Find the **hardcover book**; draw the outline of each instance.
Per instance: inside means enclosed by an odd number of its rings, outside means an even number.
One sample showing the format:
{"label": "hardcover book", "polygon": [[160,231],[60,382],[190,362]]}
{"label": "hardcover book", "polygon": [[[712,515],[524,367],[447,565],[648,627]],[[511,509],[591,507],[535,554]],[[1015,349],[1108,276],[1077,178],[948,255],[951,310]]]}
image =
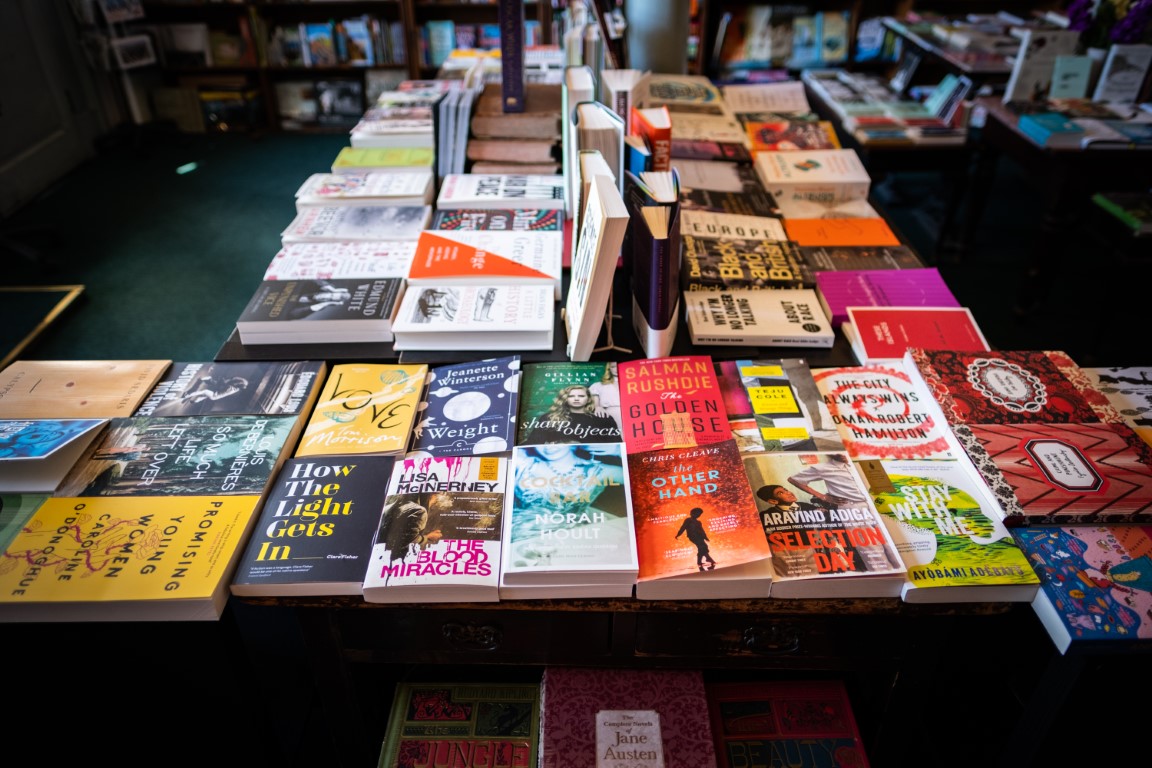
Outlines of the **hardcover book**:
{"label": "hardcover book", "polygon": [[847,308],[848,319],[840,326],[850,343],[854,354],[861,365],[888,364],[901,361],[907,349],[913,347],[929,350],[953,350],[983,352],[990,349],[984,336],[968,307],[891,307],[853,306]]}
{"label": "hardcover book", "polygon": [[835,340],[835,333],[822,308],[816,292],[811,289],[786,289],[770,290],[736,289],[730,290],[689,292],[684,295],[684,310],[692,343],[698,345],[747,346],[831,347]]}
{"label": "hardcover book", "polygon": [[928,268],[865,270],[842,270],[815,273],[815,280],[822,307],[834,326],[839,327],[847,318],[847,306],[911,306],[956,307],[960,304],[936,268]]}
{"label": "hardcover book", "polygon": [[330,342],[387,342],[393,340],[392,325],[404,291],[404,281],[399,278],[361,279],[338,278],[330,280],[273,280],[261,282],[236,321],[236,327],[242,344],[281,344]]}
{"label": "hardcover book", "polygon": [[745,466],[771,550],[774,574],[772,597],[788,598],[899,597],[907,570],[883,521],[869,497],[865,483],[845,451],[815,453],[760,453],[744,455]]}
{"label": "hardcover book", "polygon": [[747,403],[745,412],[752,418],[756,441],[746,452],[759,451],[779,452],[843,451],[846,447],[838,434],[832,417],[822,398],[812,371],[804,358],[784,358],[780,359],[737,359],[732,365]]}
{"label": "hardcover book", "polygon": [[193,415],[181,417],[130,417],[111,419],[107,429],[72,469],[55,492],[59,496],[188,496],[261,495],[266,491],[277,471],[291,451],[300,427],[300,416],[228,415]]}
{"label": "hardcover book", "polygon": [[52,493],[80,459],[108,422],[106,419],[0,419],[0,493]]}
{"label": "hardcover book", "polygon": [[[766,564],[771,555],[735,439],[700,447],[628,453],[629,479],[639,564],[636,597],[644,599],[715,599],[757,596],[768,597],[772,575]],[[735,577],[728,570],[744,566]]]}
{"label": "hardcover book", "polygon": [[983,601],[1032,602],[1040,583],[1028,560],[1002,521],[1001,509],[979,478],[967,466],[967,461],[947,460],[886,459],[866,463],[865,474],[869,477],[872,500],[884,520],[908,571],[901,599],[910,603],[977,602]]}
{"label": "hardcover book", "polygon": [[1152,590],[1148,587],[1152,572],[1152,527],[1131,525],[1075,525],[1013,530],[1013,534],[1040,579],[1041,586],[1032,606],[1061,654],[1071,650],[1118,650],[1145,645],[1152,636]]}
{"label": "hardcover book", "polygon": [[[505,509],[501,569],[501,597],[507,596],[503,588],[524,585],[548,586],[614,584],[623,586],[630,593],[639,569],[623,443],[575,443],[517,446],[513,449]],[[552,597],[545,590],[539,597]]]}
{"label": "hardcover book", "polygon": [[1146,442],[1152,443],[1152,367],[1098,367],[1080,369],[1093,387],[1103,394],[1127,424],[1133,428]]}
{"label": "hardcover book", "polygon": [[393,241],[301,242],[284,244],[266,268],[262,280],[309,280],[406,278],[415,250],[415,240]]}
{"label": "hardcover book", "polygon": [[357,174],[345,173],[316,173],[309,176],[296,191],[295,198],[297,210],[311,206],[345,205],[352,206],[375,205],[430,205],[433,200],[434,183],[432,170],[428,168],[417,171],[398,172],[392,171]]}
{"label": "hardcover book", "polygon": [[357,240],[415,240],[430,220],[431,206],[329,206],[309,206],[299,213],[281,234],[282,244],[301,242],[337,242]]}
{"label": "hardcover book", "polygon": [[310,413],[328,368],[324,361],[225,361],[221,362],[175,362],[136,411],[134,416],[181,416],[205,414],[235,415],[242,414],[280,415]]}
{"label": "hardcover book", "polygon": [[508,459],[503,456],[419,456],[397,459],[387,483],[387,494],[378,523],[366,572],[362,573],[364,599],[368,602],[491,602],[499,599],[499,573],[505,494],[508,475]]}
{"label": "hardcover book", "polygon": [[554,313],[555,299],[553,290],[549,285],[507,284],[450,285],[424,284],[409,286],[401,303],[393,328],[395,350],[552,350],[555,322]]}
{"label": "hardcover book", "polygon": [[540,768],[597,768],[597,733],[602,711],[655,711],[659,717],[665,768],[713,768],[717,762],[711,735],[703,674],[700,670],[667,669],[605,669],[549,666],[544,669],[541,686],[541,721]]}
{"label": "hardcover book", "polygon": [[309,416],[294,456],[318,456],[364,454],[397,455],[406,450],[428,370],[426,364],[358,363],[341,363],[333,365],[315,406]]}
{"label": "hardcover book", "polygon": [[621,401],[616,362],[569,361],[529,363],[523,366],[516,444],[615,442],[621,441]]}
{"label": "hardcover book", "polygon": [[840,680],[815,680],[736,682],[711,682],[706,685],[709,717],[719,768],[745,768],[753,755],[765,765],[795,765],[817,768],[840,766],[868,768],[869,762],[847,690]]}
{"label": "hardcover book", "polygon": [[11,419],[55,418],[107,418],[131,416],[171,364],[172,360],[16,360],[0,371],[0,418]]}
{"label": "hardcover book", "polygon": [[641,347],[648,358],[662,357],[670,354],[677,332],[681,313],[678,288],[681,263],[681,230],[678,173],[672,170],[665,172],[646,172],[639,178],[626,172],[624,200],[632,220],[628,245],[630,252],[625,258],[631,268],[632,324]]}
{"label": "hardcover book", "polygon": [[948,423],[940,416],[931,393],[918,378],[911,375],[904,362],[883,365],[845,366],[821,368],[812,372],[824,404],[851,459],[956,459],[959,448],[951,438]]}
{"label": "hardcover book", "polygon": [[[40,506],[0,557],[0,622],[153,621],[217,621],[223,613],[234,569],[255,517],[261,495],[215,496],[167,496],[85,497],[52,497]],[[150,565],[130,568],[129,561]]]}
{"label": "hardcover book", "polygon": [[416,418],[409,455],[416,453],[432,456],[462,456],[509,452],[514,444],[520,390],[521,360],[519,354],[502,357],[437,366],[430,368],[425,389]]}
{"label": "hardcover book", "polygon": [[562,232],[519,230],[460,230],[425,230],[419,234],[414,255],[407,277],[409,286],[428,286],[498,284],[543,285],[551,287],[557,300],[561,297],[562,258],[564,246]]}
{"label": "hardcover book", "polygon": [[559,84],[547,83],[527,83],[522,111],[504,111],[502,86],[497,83],[485,83],[470,121],[471,135],[481,138],[550,139],[555,141],[561,138],[561,90]]}
{"label": "hardcover book", "polygon": [[466,208],[490,209],[494,208],[509,209],[539,208],[544,209],[560,209],[564,207],[564,187],[563,176],[541,176],[510,174],[450,174],[442,181],[436,204],[438,210]]}
{"label": "hardcover book", "polygon": [[467,230],[534,231],[564,232],[564,212],[560,209],[526,208],[524,209],[452,209],[435,211],[429,228],[436,230]]}
{"label": "hardcover book", "polygon": [[622,361],[618,363],[623,439],[629,453],[652,450],[701,446],[730,439],[731,432],[726,415],[723,397],[711,357],[705,354]]}
{"label": "hardcover book", "polygon": [[460,755],[474,756],[468,763],[527,768],[537,765],[541,710],[541,686],[537,683],[525,684],[498,682],[458,683],[401,681],[397,683],[389,713],[386,733],[377,764],[378,768],[412,768],[418,765],[438,765],[454,759]]}
{"label": "hardcover book", "polygon": [[377,456],[287,458],[265,496],[256,521],[232,581],[231,593],[240,596],[360,595],[385,495],[385,484],[379,481],[391,473],[393,458]]}

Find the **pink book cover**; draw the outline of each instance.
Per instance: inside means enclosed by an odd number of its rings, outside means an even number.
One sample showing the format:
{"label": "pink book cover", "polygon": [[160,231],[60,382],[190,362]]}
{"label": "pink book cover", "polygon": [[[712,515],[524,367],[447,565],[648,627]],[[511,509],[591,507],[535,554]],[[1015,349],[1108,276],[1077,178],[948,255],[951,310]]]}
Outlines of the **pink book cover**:
{"label": "pink book cover", "polygon": [[665,768],[716,768],[716,756],[709,722],[708,701],[702,673],[697,670],[547,667],[542,675],[541,768],[597,768],[596,714],[603,710],[654,710],[659,713]]}
{"label": "pink book cover", "polygon": [[719,442],[733,437],[726,413],[725,403],[712,358],[707,355],[688,355],[620,361],[618,367],[624,442],[628,453],[658,449],[688,447]]}
{"label": "pink book cover", "polygon": [[960,307],[959,303],[935,267],[900,270],[857,270],[817,271],[813,277],[833,326],[837,327],[847,319],[847,307],[852,306],[901,306]]}
{"label": "pink book cover", "polygon": [[1152,522],[1152,449],[1128,425],[1098,422],[1094,423],[981,424],[964,425],[956,433],[984,479],[1005,508],[1005,526]]}
{"label": "pink book cover", "polygon": [[876,361],[901,359],[909,347],[932,349],[949,349],[965,351],[982,351],[990,348],[968,307],[882,307],[862,306],[848,308],[847,312],[869,361]]}

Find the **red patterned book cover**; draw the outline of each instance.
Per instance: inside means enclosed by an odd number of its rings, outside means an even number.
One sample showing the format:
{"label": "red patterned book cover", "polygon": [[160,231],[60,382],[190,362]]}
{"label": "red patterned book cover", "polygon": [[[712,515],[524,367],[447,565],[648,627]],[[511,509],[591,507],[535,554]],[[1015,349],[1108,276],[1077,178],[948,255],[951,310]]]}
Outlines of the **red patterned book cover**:
{"label": "red patterned book cover", "polygon": [[802,766],[806,768],[868,768],[869,763],[847,691],[843,683],[837,680],[812,680],[808,681],[780,681],[711,683],[706,686],[713,736],[720,768],[746,768],[753,765],[776,766]]}
{"label": "red patterned book cover", "polygon": [[623,436],[628,453],[650,450],[704,445],[732,438],[723,396],[712,359],[707,355],[690,355],[621,361],[618,368]]}
{"label": "red patterned book cover", "polygon": [[698,670],[546,667],[541,684],[541,721],[540,768],[598,768],[597,745],[598,713],[619,710],[653,711],[658,712],[665,768],[716,768],[716,756],[709,722],[707,697],[702,673]]}

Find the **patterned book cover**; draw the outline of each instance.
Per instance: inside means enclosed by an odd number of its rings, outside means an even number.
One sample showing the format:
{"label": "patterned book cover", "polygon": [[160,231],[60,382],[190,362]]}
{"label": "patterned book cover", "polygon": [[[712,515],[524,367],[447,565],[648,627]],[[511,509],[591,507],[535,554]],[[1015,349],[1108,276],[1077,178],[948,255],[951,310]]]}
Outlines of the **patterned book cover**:
{"label": "patterned book cover", "polygon": [[231,590],[234,595],[360,595],[387,487],[379,480],[391,473],[393,458],[377,456],[344,456],[327,459],[316,457],[287,459],[266,494],[255,525],[233,579]]}
{"label": "patterned book cover", "polygon": [[531,208],[523,209],[460,209],[435,210],[429,229],[438,230],[483,230],[506,231],[541,231],[562,232],[564,227],[564,212],[560,209]]}
{"label": "patterned book cover", "polygon": [[412,768],[437,765],[535,767],[540,733],[540,700],[541,686],[537,683],[478,682],[458,683],[400,681],[396,686],[385,736],[378,762],[379,768]]}
{"label": "patterned book cover", "polygon": [[718,765],[722,768],[747,768],[753,755],[757,764],[768,766],[803,766],[807,768],[868,768],[869,762],[846,688],[840,680],[798,680],[794,681],[716,682],[706,684],[708,708]]}
{"label": "patterned book cover", "polygon": [[908,603],[928,603],[996,601],[1031,602],[1040,582],[1008,529],[1003,524],[999,507],[978,478],[959,460],[886,460],[864,463],[873,501],[887,526],[908,571],[901,598]]}
{"label": "patterned book cover", "polygon": [[243,414],[287,415],[310,412],[323,381],[328,365],[322,361],[227,361],[223,362],[175,362],[133,415],[140,416],[179,416],[203,414],[238,415]]}
{"label": "patterned book cover", "polygon": [[435,456],[461,456],[508,452],[514,444],[520,391],[521,359],[519,355],[502,357],[434,367],[430,369],[424,395],[418,409],[410,451]]}
{"label": "patterned book cover", "polygon": [[698,670],[659,669],[604,669],[549,666],[545,668],[541,685],[541,721],[540,768],[595,768],[602,764],[597,759],[598,716],[600,712],[625,710],[656,711],[659,717],[665,768],[715,768],[716,756],[708,720],[708,705],[703,674]]}
{"label": "patterned book cover", "polygon": [[619,383],[617,377],[617,363],[567,361],[555,363],[528,363],[523,369],[516,442],[519,446],[546,443],[620,442],[622,422]]}
{"label": "patterned book cover", "polygon": [[630,360],[618,363],[623,439],[629,453],[648,450],[706,445],[731,438],[723,397],[711,357],[706,355],[681,356]]}
{"label": "patterned book cover", "polygon": [[410,457],[397,460],[391,472],[377,530],[368,537],[374,541],[366,571],[362,574],[364,599],[369,602],[423,602],[452,601],[491,602],[499,599],[499,571],[505,494],[508,474],[508,458],[501,456],[450,456],[442,457]]}
{"label": "patterned book cover", "polygon": [[697,447],[632,453],[628,455],[629,477],[639,563],[638,582],[685,574],[713,571],[769,558],[770,553],[741,458],[734,439]]}
{"label": "patterned book cover", "polygon": [[940,415],[930,392],[908,373],[904,362],[886,365],[844,366],[816,369],[813,376],[827,410],[851,458],[856,459],[954,459],[958,448],[950,439],[948,424]]}
{"label": "patterned book cover", "polygon": [[764,453],[744,455],[745,466],[772,552],[774,574],[772,597],[899,597],[907,570],[885,525],[870,499],[864,481],[845,452],[814,453]]}
{"label": "patterned book cover", "polygon": [[326,280],[340,278],[406,278],[415,250],[415,241],[401,241],[302,242],[285,244],[275,255],[265,270],[262,280]]}
{"label": "patterned book cover", "polygon": [[227,415],[195,415],[183,417],[132,417],[112,419],[108,427],[62,482],[55,494],[61,496],[177,496],[262,495],[291,450],[299,425],[299,416]]}
{"label": "patterned book cover", "polygon": [[1042,588],[1032,606],[1060,652],[1064,653],[1074,646],[1079,649],[1101,648],[1120,650],[1127,646],[1145,645],[1152,636],[1152,527],[1131,525],[1076,525],[1018,529],[1012,532],[1040,578]]}
{"label": "patterned book cover", "polygon": [[734,362],[753,415],[761,450],[804,452],[846,449],[829,411],[822,399],[813,372],[804,358],[764,359],[740,359]]}
{"label": "patterned book cover", "polygon": [[313,456],[353,454],[398,455],[407,449],[428,370],[426,364],[358,363],[343,363],[333,365],[316,404],[310,414],[294,456]]}
{"label": "patterned book cover", "polygon": [[1147,442],[1152,443],[1152,367],[1099,367],[1081,369],[1091,384],[1104,395],[1128,425],[1132,427]]}
{"label": "patterned book cover", "polygon": [[505,512],[502,580],[508,584],[597,583],[635,583],[638,563],[623,443],[549,444],[515,447],[512,454],[507,508]]}

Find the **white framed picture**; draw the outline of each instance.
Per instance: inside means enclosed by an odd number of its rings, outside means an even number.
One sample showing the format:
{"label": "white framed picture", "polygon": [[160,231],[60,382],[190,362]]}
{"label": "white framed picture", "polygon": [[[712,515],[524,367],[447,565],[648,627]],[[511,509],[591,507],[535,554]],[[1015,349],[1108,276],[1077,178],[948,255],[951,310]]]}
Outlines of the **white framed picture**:
{"label": "white framed picture", "polygon": [[142,0],[97,0],[102,12],[108,24],[120,23],[142,18],[145,16]]}
{"label": "white framed picture", "polygon": [[110,42],[112,51],[118,68],[124,70],[145,66],[156,62],[156,57],[151,38],[147,35],[133,35],[120,38],[113,38]]}

